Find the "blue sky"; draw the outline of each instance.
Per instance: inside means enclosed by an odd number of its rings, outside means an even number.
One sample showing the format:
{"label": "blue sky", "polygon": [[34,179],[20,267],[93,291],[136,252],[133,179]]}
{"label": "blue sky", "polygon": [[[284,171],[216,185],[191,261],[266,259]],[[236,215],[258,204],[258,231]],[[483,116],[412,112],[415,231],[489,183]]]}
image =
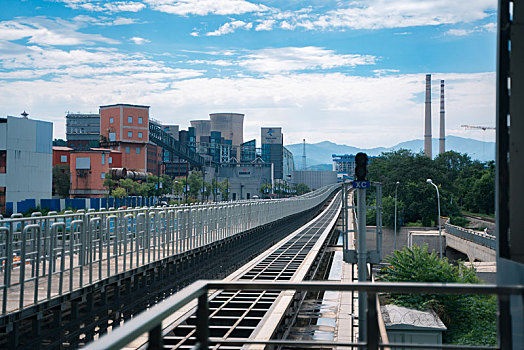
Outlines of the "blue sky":
{"label": "blue sky", "polygon": [[493,141],[494,131],[465,131],[460,124],[495,125],[495,79],[496,1],[416,0],[319,1],[176,0],[97,1],[85,0],[0,0],[0,115],[17,115],[26,109],[32,118],[54,121],[55,138],[65,137],[65,116],[67,112],[98,112],[98,106],[116,103],[144,104],[151,106],[151,116],[163,122],[187,127],[192,119],[206,119],[209,113],[222,112],[245,113],[245,140],[259,137],[261,126],[282,126],[286,143],[330,141],[361,147],[390,146],[402,141],[422,137],[423,127],[425,73],[433,75],[433,135],[438,138],[439,91],[440,79],[446,80],[447,134]]}

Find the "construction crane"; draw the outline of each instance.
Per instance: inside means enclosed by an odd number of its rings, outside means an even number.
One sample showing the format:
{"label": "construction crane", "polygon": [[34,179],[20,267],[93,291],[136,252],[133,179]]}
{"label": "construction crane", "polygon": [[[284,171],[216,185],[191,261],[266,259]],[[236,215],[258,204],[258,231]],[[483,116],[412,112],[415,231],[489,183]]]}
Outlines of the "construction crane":
{"label": "construction crane", "polygon": [[464,127],[466,129],[480,129],[484,131],[489,130],[496,130],[496,128],[494,127],[484,126],[466,125],[461,125],[461,127]]}

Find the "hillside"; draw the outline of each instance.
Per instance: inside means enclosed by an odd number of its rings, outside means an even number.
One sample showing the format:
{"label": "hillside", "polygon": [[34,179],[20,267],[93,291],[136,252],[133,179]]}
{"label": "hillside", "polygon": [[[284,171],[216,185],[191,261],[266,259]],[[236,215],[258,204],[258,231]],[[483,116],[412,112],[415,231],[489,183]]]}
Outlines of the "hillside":
{"label": "hillside", "polygon": [[[400,149],[408,149],[415,153],[417,153],[423,150],[423,139],[417,139],[415,140],[405,141],[391,147],[379,147],[367,149],[362,149],[357,147],[337,144],[329,141],[325,141],[313,144],[306,144],[307,166],[332,164],[332,154],[355,154],[359,152],[364,152],[371,156],[377,156],[382,153]],[[446,149],[468,154],[473,159],[484,161],[494,160],[495,152],[495,143],[482,141],[454,136],[447,136],[446,141]],[[293,153],[297,169],[301,169],[302,157],[302,149],[303,145],[300,143],[285,146]],[[438,139],[433,139],[433,155],[438,154]],[[320,168],[329,168],[327,165]]]}

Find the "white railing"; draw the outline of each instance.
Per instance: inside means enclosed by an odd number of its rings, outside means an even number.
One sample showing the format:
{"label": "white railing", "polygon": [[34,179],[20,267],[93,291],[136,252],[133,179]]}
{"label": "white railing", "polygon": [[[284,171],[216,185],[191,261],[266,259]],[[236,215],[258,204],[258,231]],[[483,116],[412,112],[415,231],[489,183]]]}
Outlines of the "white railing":
{"label": "white railing", "polygon": [[0,287],[1,308],[3,315],[95,283],[116,274],[191,250],[315,207],[324,201],[338,186],[333,185],[294,198],[269,200],[250,200],[181,206],[146,207],[130,209],[67,212],[61,215],[40,216],[37,212],[33,217],[0,219],[0,278],[3,283]]}

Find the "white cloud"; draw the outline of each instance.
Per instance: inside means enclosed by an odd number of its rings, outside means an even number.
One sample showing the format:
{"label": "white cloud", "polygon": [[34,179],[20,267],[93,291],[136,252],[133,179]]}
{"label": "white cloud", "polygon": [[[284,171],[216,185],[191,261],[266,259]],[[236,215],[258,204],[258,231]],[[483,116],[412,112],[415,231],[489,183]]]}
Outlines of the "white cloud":
{"label": "white cloud", "polygon": [[65,45],[90,45],[99,42],[114,44],[119,42],[105,37],[99,34],[86,34],[78,31],[83,25],[83,21],[68,21],[60,19],[50,19],[43,17],[34,17],[32,18],[17,18],[13,20],[0,22],[0,40],[6,40],[11,41],[25,39],[31,44],[46,45],[54,45],[58,46]]}
{"label": "white cloud", "polygon": [[269,11],[269,9],[266,5],[258,4],[243,0],[144,0],[152,9],[163,12],[173,14],[185,16],[190,15],[198,15],[202,16],[211,14],[218,15],[238,15],[248,13]]}
{"label": "white cloud", "polygon": [[190,60],[185,63],[192,64],[200,64],[213,65],[226,67],[227,66],[233,66],[235,63],[229,61],[223,60]]}
{"label": "white cloud", "polygon": [[251,23],[247,23],[243,21],[239,20],[234,20],[236,21],[229,22],[224,24],[214,31],[206,33],[206,36],[219,36],[232,33],[237,29],[242,29],[249,30],[252,28],[253,24]]}
{"label": "white cloud", "polygon": [[107,12],[111,13],[118,12],[138,12],[144,9],[146,6],[143,2],[127,1],[109,1],[87,0],[57,0],[57,1],[65,3],[67,7],[74,9],[81,9],[94,12]]}
{"label": "white cloud", "polygon": [[466,36],[474,32],[473,30],[469,29],[459,29],[451,28],[453,29],[449,29],[446,33],[447,35],[456,36]]}
{"label": "white cloud", "polygon": [[496,32],[497,30],[497,24],[495,23],[489,23],[482,26],[484,29],[485,30],[489,32]]}
{"label": "white cloud", "polygon": [[[479,0],[472,2],[464,2],[453,0],[353,0],[344,2],[337,2],[336,8],[325,11],[326,7],[317,8],[307,7],[297,11],[280,10],[276,8],[271,8],[267,11],[256,13],[261,18],[256,21],[261,22],[259,30],[270,30],[274,28],[281,28],[287,30],[294,30],[298,28],[308,30],[380,29],[387,28],[406,28],[420,26],[435,26],[445,24],[471,23],[494,15],[497,5],[496,0]],[[396,35],[406,35],[411,33],[403,32]]]}
{"label": "white cloud", "polygon": [[139,45],[150,42],[151,41],[144,38],[138,37],[133,37],[129,39],[131,41],[138,45]]}
{"label": "white cloud", "polygon": [[347,54],[336,54],[333,50],[329,50],[324,48],[311,46],[307,47],[291,47],[262,49],[247,55],[243,56],[240,65],[253,71],[269,73],[274,73],[299,70],[322,69],[329,69],[337,67],[353,67],[357,65],[364,65],[375,64],[376,57],[369,55]]}
{"label": "white cloud", "polygon": [[464,2],[452,0],[427,0],[423,1],[415,0],[377,0],[361,1],[353,1],[346,7],[330,11],[312,21],[315,27],[326,28],[336,28],[369,29],[393,28],[448,24],[473,22],[487,17],[489,13],[496,10],[497,3],[493,0],[479,0],[472,2]]}
{"label": "white cloud", "polygon": [[[164,72],[157,65],[158,71],[75,77],[68,75],[59,76],[51,80],[33,79],[29,81],[7,81],[0,85],[0,115],[19,113],[22,105],[35,118],[47,119],[55,122],[55,137],[64,137],[64,110],[96,111],[99,105],[122,102],[150,105],[154,117],[167,123],[180,124],[184,129],[192,119],[205,118],[209,113],[226,110],[237,111],[245,114],[245,139],[258,138],[261,126],[280,125],[284,128],[285,144],[299,142],[305,137],[310,143],[326,140],[363,147],[390,146],[402,141],[422,137],[424,108],[424,74],[394,75],[371,77],[353,76],[341,73],[272,75],[259,78],[249,77],[170,79],[177,72]],[[447,97],[446,104],[448,130],[460,129],[460,124],[493,124],[495,108],[495,73],[456,74],[452,73],[441,74],[433,73],[435,81],[442,78],[446,80]],[[433,103],[434,115],[438,115],[438,103]],[[436,89],[435,102],[439,99]]]}
{"label": "white cloud", "polygon": [[274,25],[276,24],[276,20],[270,19],[268,20],[262,20],[255,28],[256,31],[267,31],[272,30]]}

